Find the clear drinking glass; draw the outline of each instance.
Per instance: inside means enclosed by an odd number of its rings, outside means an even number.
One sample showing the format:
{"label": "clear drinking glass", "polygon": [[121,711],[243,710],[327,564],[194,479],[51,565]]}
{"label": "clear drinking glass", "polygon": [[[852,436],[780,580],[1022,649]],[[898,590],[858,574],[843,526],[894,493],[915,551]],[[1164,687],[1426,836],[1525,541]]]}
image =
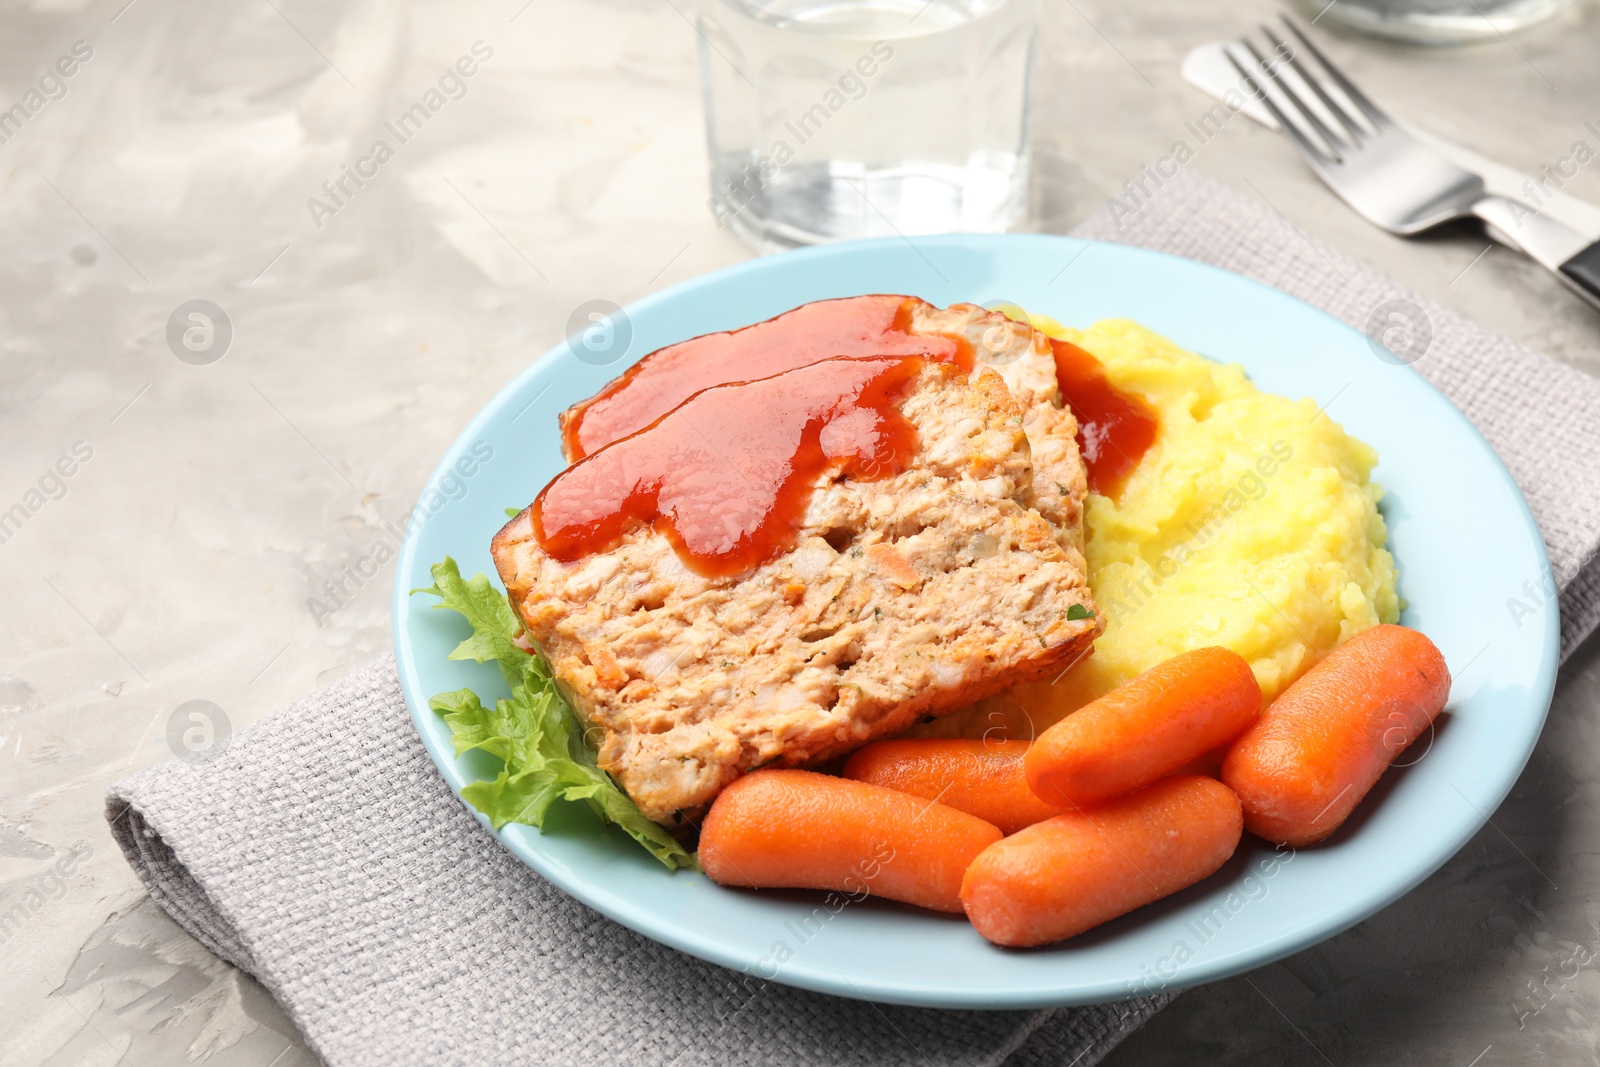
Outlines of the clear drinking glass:
{"label": "clear drinking glass", "polygon": [[712,177],[711,211],[759,251],[854,237],[1002,231],[1016,224],[1026,213],[1029,169],[1028,129],[1039,0],[699,0],[700,56]]}
{"label": "clear drinking glass", "polygon": [[1296,0],[1299,7],[1322,23],[1332,23],[1363,34],[1415,44],[1443,45],[1501,38],[1552,18],[1569,8],[1573,0],[1335,0]]}

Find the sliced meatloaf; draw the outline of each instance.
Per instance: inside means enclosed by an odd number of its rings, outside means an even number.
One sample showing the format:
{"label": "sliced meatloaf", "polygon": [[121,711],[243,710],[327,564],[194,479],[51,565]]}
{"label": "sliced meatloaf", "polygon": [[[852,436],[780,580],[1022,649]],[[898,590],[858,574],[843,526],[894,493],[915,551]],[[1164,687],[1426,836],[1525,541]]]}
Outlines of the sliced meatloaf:
{"label": "sliced meatloaf", "polygon": [[1078,423],[1070,407],[1063,404],[1057,380],[1055,359],[1047,337],[1029,326],[974,304],[958,304],[942,309],[917,299],[910,312],[913,332],[962,337],[974,350],[978,370],[988,366],[997,372],[1020,405],[1034,464],[1032,504],[1055,530],[1058,541],[1082,564],[1083,508],[1088,489],[1085,467],[1077,441]]}
{"label": "sliced meatloaf", "polygon": [[[1058,541],[1076,556],[1083,548],[1082,512],[1088,484],[1077,441],[1078,422],[1061,399],[1052,350],[1046,336],[997,312],[966,302],[943,309],[914,296],[871,295],[813,302],[751,327],[692,339],[650,353],[600,392],[562,413],[563,448],[572,462],[627,433],[638,431],[698,390],[718,384],[764,377],[839,354],[878,355],[955,350],[948,338],[965,343],[975,375],[987,368],[996,370],[1021,405],[1035,468],[1030,501],[1054,528]],[[851,316],[838,315],[845,304],[856,311]]]}
{"label": "sliced meatloaf", "polygon": [[900,474],[858,482],[833,469],[817,478],[790,552],[734,577],[706,577],[685,566],[665,533],[639,522],[611,549],[562,563],[540,547],[530,507],[505,526],[493,540],[492,554],[513,604],[581,718],[601,731],[599,760],[650,818],[675,828],[693,822],[724,786],[758,765],[813,765],[1026,680],[1052,677],[1084,652],[1100,628],[1080,558],[1060,545],[1049,523],[1032,506],[1033,463],[1020,404],[993,372],[969,377],[951,364],[925,363],[896,403],[916,432],[916,450]]}

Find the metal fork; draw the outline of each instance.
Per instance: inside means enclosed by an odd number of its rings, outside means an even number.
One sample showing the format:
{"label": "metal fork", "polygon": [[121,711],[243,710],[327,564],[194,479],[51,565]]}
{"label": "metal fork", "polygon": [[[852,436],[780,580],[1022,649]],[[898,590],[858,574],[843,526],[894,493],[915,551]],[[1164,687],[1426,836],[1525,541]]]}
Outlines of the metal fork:
{"label": "metal fork", "polygon": [[1388,231],[1409,236],[1455,219],[1477,217],[1550,271],[1596,307],[1600,307],[1600,244],[1544,216],[1524,203],[1487,193],[1482,179],[1432,149],[1396,123],[1339,70],[1286,15],[1282,20],[1297,44],[1319,64],[1325,78],[1300,61],[1298,51],[1266,25],[1260,27],[1274,54],[1269,59],[1248,37],[1228,49],[1229,60],[1324,182],[1363,217]]}

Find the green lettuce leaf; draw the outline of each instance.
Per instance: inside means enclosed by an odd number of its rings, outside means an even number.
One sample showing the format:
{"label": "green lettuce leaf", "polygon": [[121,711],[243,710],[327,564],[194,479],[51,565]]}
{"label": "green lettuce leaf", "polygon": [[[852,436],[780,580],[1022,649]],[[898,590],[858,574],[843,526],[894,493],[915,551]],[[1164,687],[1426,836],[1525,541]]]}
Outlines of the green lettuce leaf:
{"label": "green lettuce leaf", "polygon": [[513,821],[540,827],[555,802],[584,803],[605,822],[621,828],[671,870],[694,865],[694,857],[661,826],[643,816],[614,780],[600,768],[575,715],[556,687],[541,656],[524,651],[516,642],[523,629],[505,598],[482,574],[464,580],[455,561],[449,557],[431,568],[434,586],[411,591],[439,597],[435,608],[454,611],[466,619],[473,632],[450,653],[449,659],[496,663],[512,695],[487,707],[471,688],[438,694],[429,703],[449,726],[457,756],[478,749],[498,758],[503,765],[496,779],[471,782],[461,791],[464,798],[490,819],[496,830]]}

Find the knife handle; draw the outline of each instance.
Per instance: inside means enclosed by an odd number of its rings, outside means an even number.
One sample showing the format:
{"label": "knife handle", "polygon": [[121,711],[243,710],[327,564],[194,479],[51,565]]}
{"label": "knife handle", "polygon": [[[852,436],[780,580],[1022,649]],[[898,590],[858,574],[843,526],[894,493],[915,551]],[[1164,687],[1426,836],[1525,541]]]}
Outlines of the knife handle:
{"label": "knife handle", "polygon": [[1592,298],[1600,301],[1600,242],[1592,243],[1559,266],[1559,273],[1567,280],[1582,289]]}
{"label": "knife handle", "polygon": [[1489,195],[1472,205],[1471,212],[1494,228],[1509,236],[1525,254],[1551,271],[1566,285],[1596,307],[1600,307],[1600,242],[1592,242],[1585,236],[1535,211],[1522,202]]}

